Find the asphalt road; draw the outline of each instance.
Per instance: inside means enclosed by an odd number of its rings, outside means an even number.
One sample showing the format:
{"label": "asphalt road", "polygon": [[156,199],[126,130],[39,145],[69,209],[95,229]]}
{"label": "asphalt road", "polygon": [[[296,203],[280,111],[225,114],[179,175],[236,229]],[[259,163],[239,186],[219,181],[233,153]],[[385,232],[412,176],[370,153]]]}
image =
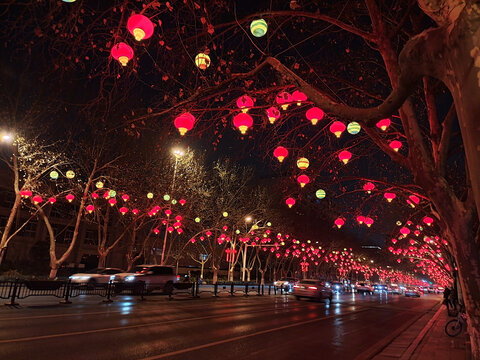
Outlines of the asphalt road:
{"label": "asphalt road", "polygon": [[98,298],[78,299],[71,305],[50,305],[36,299],[24,304],[21,308],[0,308],[0,359],[10,360],[55,359],[75,360],[170,359],[295,359],[299,360],[328,358],[341,359],[352,359],[365,357],[402,327],[433,308],[441,300],[439,295],[426,295],[421,298],[408,298],[398,295],[347,295],[335,296],[331,305],[310,301],[297,301],[291,296],[265,296],[206,298],[191,300],[167,301],[163,298],[151,298],[143,302],[133,298],[118,299],[112,304],[103,304]]}

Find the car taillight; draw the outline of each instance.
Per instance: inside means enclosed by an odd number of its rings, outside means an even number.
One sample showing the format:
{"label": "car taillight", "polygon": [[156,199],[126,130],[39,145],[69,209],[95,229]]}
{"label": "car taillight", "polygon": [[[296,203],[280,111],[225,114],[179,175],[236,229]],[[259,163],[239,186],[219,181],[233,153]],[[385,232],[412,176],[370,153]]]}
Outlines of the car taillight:
{"label": "car taillight", "polygon": [[313,286],[309,286],[308,289],[315,290],[317,290],[317,287]]}
{"label": "car taillight", "polygon": [[176,277],[177,281],[180,281],[180,275],[177,275]]}

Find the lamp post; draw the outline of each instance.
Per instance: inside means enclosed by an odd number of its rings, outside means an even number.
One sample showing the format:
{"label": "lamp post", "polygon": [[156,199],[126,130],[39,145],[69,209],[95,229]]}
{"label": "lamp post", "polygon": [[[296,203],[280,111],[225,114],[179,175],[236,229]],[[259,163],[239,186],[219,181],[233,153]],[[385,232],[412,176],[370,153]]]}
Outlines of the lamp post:
{"label": "lamp post", "polygon": [[[248,248],[249,244],[245,243],[244,245],[243,256],[242,277],[242,282],[246,281],[245,280],[246,265],[247,253]],[[252,221],[252,217],[250,216],[246,216],[245,219],[245,224],[249,223]]]}

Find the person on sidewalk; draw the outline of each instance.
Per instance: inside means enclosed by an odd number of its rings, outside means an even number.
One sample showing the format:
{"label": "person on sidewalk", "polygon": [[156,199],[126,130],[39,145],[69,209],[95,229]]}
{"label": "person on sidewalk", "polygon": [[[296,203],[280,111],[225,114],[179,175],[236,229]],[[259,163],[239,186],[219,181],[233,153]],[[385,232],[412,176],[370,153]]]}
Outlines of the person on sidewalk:
{"label": "person on sidewalk", "polygon": [[446,306],[447,310],[447,312],[450,312],[450,308],[452,304],[450,301],[450,296],[452,292],[450,288],[447,285],[444,290],[443,297],[443,302]]}

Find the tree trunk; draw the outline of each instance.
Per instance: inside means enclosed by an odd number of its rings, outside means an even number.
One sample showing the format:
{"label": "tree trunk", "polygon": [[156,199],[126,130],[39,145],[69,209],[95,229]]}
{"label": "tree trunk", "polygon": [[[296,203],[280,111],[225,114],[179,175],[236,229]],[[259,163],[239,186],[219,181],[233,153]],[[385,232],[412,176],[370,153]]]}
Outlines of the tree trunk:
{"label": "tree trunk", "polygon": [[105,268],[107,254],[109,253],[102,251],[99,252],[98,268]]}
{"label": "tree trunk", "polygon": [[263,285],[265,285],[265,277],[264,279],[265,271],[260,269],[259,270],[261,274],[261,280],[260,284]]}
{"label": "tree trunk", "polygon": [[247,268],[245,270],[247,273],[247,282],[250,282],[251,280],[251,269]]}
{"label": "tree trunk", "polygon": [[11,210],[1,238],[0,245],[0,265],[2,264],[4,257],[5,252],[8,245],[10,232],[12,225],[21,203],[21,198],[19,194],[20,193],[16,193],[15,198],[15,200]]}
{"label": "tree trunk", "polygon": [[49,279],[55,279],[57,274],[58,268],[54,267],[52,267],[49,274]]}
{"label": "tree trunk", "polygon": [[218,279],[218,271],[217,267],[213,266],[212,268],[213,272],[213,278],[212,280],[213,284],[217,283]]}

